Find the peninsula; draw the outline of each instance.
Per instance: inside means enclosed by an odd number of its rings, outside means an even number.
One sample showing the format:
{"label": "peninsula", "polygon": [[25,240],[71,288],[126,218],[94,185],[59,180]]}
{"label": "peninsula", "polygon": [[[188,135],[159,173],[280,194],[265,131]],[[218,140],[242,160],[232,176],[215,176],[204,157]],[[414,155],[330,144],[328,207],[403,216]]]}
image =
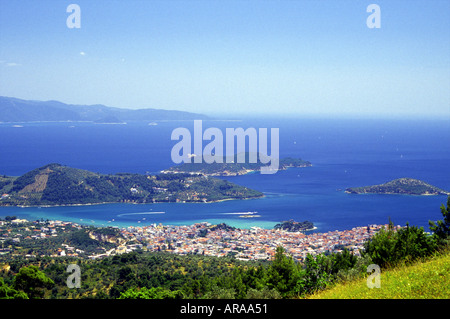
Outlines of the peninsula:
{"label": "peninsula", "polygon": [[310,231],[316,229],[316,228],[312,222],[308,221],[301,222],[297,222],[292,219],[288,221],[284,221],[275,225],[274,229],[286,230],[284,231],[293,232]]}
{"label": "peninsula", "polygon": [[[170,168],[166,170],[160,171],[163,173],[177,173],[200,174],[208,176],[233,176],[244,175],[253,172],[260,171],[262,167],[266,165],[260,162],[258,156],[258,161],[255,163],[250,163],[249,158],[249,153],[245,153],[245,163],[238,163],[236,154],[233,161],[228,161],[224,159],[223,163],[217,163],[215,162],[210,164],[204,163],[184,163]],[[284,170],[291,167],[309,167],[313,165],[309,161],[305,161],[299,158],[288,157],[279,160],[279,170]]]}
{"label": "peninsula", "polygon": [[375,185],[371,186],[359,187],[347,188],[345,192],[352,194],[364,194],[368,193],[381,194],[396,194],[419,195],[450,195],[450,192],[441,189],[431,185],[423,181],[415,179],[409,178],[399,178],[383,184]]}
{"label": "peninsula", "polygon": [[58,164],[49,164],[33,170],[19,177],[0,176],[0,206],[45,206],[68,205],[81,205],[105,203],[147,203],[170,202],[213,202],[234,199],[246,199],[263,197],[261,192],[223,180],[197,174],[170,174],[146,175],[125,173],[111,174],[106,175],[69,167]]}

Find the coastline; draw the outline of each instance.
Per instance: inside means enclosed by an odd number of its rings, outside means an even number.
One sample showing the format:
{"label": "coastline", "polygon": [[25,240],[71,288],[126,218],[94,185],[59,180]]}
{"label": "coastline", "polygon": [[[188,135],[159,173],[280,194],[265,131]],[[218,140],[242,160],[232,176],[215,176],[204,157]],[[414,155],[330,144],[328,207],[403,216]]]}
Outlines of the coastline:
{"label": "coastline", "polygon": [[[117,245],[113,248],[101,253],[84,252],[83,250],[74,250],[78,254],[73,254],[74,249],[78,246],[76,242],[72,244],[70,249],[67,243],[54,247],[44,256],[57,257],[63,256],[61,252],[71,253],[76,257],[94,259],[125,253],[139,248],[148,251],[161,251],[161,238],[172,239],[178,244],[166,250],[171,253],[184,255],[192,253],[220,257],[226,256],[234,249],[238,252],[236,258],[244,260],[269,260],[276,254],[275,247],[281,245],[296,259],[303,260],[309,254],[318,254],[330,251],[342,251],[340,246],[345,245],[358,254],[365,241],[378,231],[388,225],[378,224],[373,224],[355,227],[339,231],[320,232],[307,234],[303,232],[292,232],[270,228],[253,227],[249,228],[229,227],[212,227],[218,224],[200,222],[189,225],[160,225],[154,224],[123,227],[116,227],[114,241]],[[16,219],[0,223],[0,227],[9,227],[9,223],[17,225],[16,229],[20,236],[34,238],[45,238],[61,234],[59,231],[65,231],[67,224],[77,228],[84,227],[89,231],[90,238],[104,243],[105,237],[91,234],[96,231],[89,227],[104,229],[111,226],[86,225],[82,223],[57,219],[48,219],[44,221],[21,219]],[[48,223],[52,229],[52,234],[48,228],[43,228],[40,234],[33,234],[26,223]],[[223,236],[229,237],[224,248]],[[338,236],[340,245],[336,247],[336,236]],[[22,254],[29,257],[23,250]]]}
{"label": "coastline", "polygon": [[345,190],[344,192],[347,194],[362,195],[366,195],[364,194],[371,195],[396,195],[415,196],[449,196],[450,194],[450,193],[445,194],[439,193],[426,193],[420,194],[404,193],[384,192],[358,192]]}
{"label": "coastline", "polygon": [[[205,173],[197,171],[198,172],[186,171],[181,171],[170,169],[164,169],[166,170],[161,170],[160,173],[167,174],[167,173],[176,174],[187,174],[196,175],[198,174],[206,176],[215,177],[230,177],[243,176],[248,174],[252,174],[256,173],[261,172],[261,169],[246,169],[233,173],[228,173],[228,171],[223,172],[211,173]],[[300,168],[311,167],[314,165],[310,164],[309,165],[305,165],[299,166],[289,165],[283,166],[278,168],[278,170],[286,170],[290,168]]]}
{"label": "coastline", "polygon": [[358,194],[389,194],[425,196],[446,195],[446,196],[450,195],[450,192],[430,184],[422,180],[406,177],[402,177],[387,182],[383,184],[379,184],[375,185],[358,187],[349,187],[345,189],[345,193]]}
{"label": "coastline", "polygon": [[263,194],[262,196],[242,198],[226,198],[217,200],[205,201],[197,200],[199,201],[185,202],[170,202],[166,201],[138,202],[107,202],[89,203],[67,204],[43,205],[3,205],[2,206],[0,202],[0,207],[9,207],[30,208],[38,208],[65,207],[88,206],[108,204],[130,204],[134,205],[149,204],[171,203],[184,204],[188,203],[189,204],[202,204],[217,203],[221,202],[237,200],[237,201],[242,200],[247,200],[264,198],[266,196]]}

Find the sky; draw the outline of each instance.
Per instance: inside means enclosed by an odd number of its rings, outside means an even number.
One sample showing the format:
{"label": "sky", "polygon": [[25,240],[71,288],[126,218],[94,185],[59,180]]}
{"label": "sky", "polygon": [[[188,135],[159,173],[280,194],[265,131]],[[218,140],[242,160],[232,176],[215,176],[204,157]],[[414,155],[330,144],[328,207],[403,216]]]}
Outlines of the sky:
{"label": "sky", "polygon": [[[20,1],[0,0],[0,95],[33,100],[56,100],[71,104],[99,104],[127,108],[156,108],[189,111],[211,115],[260,115],[353,117],[437,117],[450,119],[450,0],[426,0],[352,1],[288,0],[188,0],[140,1],[24,0]],[[80,28],[68,28],[67,19],[73,12],[66,12],[72,2],[80,7]],[[366,12],[372,2],[380,7],[380,28],[368,28],[367,19],[374,12]]]}

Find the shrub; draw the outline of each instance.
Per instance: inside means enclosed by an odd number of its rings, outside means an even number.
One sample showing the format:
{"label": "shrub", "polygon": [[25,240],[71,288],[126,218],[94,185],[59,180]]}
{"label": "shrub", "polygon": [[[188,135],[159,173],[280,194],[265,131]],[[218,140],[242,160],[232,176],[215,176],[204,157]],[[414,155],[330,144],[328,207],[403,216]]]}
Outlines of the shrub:
{"label": "shrub", "polygon": [[275,289],[270,289],[267,287],[262,288],[264,289],[259,290],[251,288],[248,291],[246,297],[248,299],[281,299],[282,297],[280,293]]}
{"label": "shrub", "polygon": [[423,227],[409,226],[409,224],[397,231],[392,230],[392,222],[388,228],[388,229],[383,228],[368,241],[365,244],[363,254],[370,257],[374,263],[381,267],[394,266],[401,262],[407,262],[431,255],[436,250],[437,245],[434,237],[427,235],[424,231]]}
{"label": "shrub", "polygon": [[301,287],[301,293],[309,294],[319,290],[325,289],[328,285],[332,283],[333,279],[332,270],[332,259],[324,255],[319,255],[315,256],[308,254],[305,261],[305,266],[304,270],[303,275],[299,283]]}
{"label": "shrub", "polygon": [[444,218],[443,219],[436,222],[430,221],[429,220],[430,229],[434,234],[439,244],[443,245],[444,244],[448,244],[449,239],[450,235],[450,195],[447,200],[447,206],[441,205],[441,214],[442,214]]}
{"label": "shrub", "polygon": [[153,288],[155,287],[149,288],[149,289],[145,287],[141,288],[131,288],[124,292],[120,295],[119,299],[180,299],[184,296],[181,291],[172,291],[165,289],[161,287]]}

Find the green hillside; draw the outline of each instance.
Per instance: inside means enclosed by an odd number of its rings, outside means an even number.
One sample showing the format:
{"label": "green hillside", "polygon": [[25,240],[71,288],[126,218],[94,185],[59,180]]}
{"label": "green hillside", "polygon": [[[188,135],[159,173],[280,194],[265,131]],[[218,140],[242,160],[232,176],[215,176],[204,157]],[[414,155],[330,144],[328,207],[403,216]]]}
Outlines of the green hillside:
{"label": "green hillside", "polygon": [[449,195],[450,193],[446,191],[420,180],[409,178],[399,178],[383,184],[375,185],[371,186],[359,187],[347,188],[346,191],[347,193],[356,194],[364,194],[368,193],[383,194],[396,194],[419,195]]}
{"label": "green hillside", "polygon": [[123,173],[112,175],[99,174],[84,170],[69,167],[58,164],[49,164],[33,170],[17,178],[1,177],[0,182],[0,206],[30,206],[86,204],[124,202],[135,203],[170,202],[209,202],[230,199],[244,199],[264,196],[260,192],[222,180],[193,174],[170,174],[146,175]]}
{"label": "green hillside", "polygon": [[310,296],[311,299],[450,299],[450,251],[445,253],[431,258],[424,262],[417,262],[412,265],[406,266],[400,266],[387,270],[381,270],[380,277],[380,288],[367,288],[367,278],[341,283],[329,289],[322,291]]}

